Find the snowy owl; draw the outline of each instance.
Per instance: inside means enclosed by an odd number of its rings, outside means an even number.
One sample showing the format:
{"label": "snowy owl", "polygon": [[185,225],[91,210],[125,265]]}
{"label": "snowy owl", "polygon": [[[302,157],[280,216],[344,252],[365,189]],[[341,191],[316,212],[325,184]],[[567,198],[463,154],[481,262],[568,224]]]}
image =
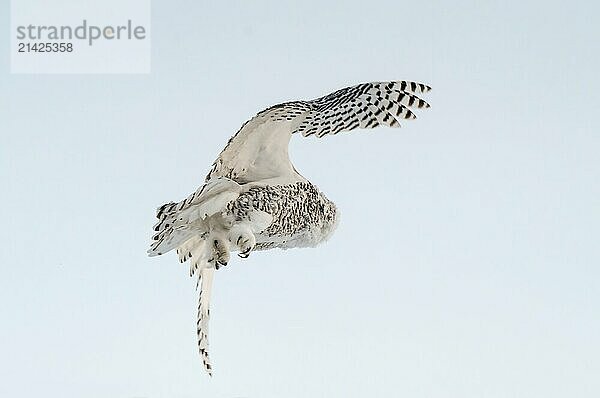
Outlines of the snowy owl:
{"label": "snowy owl", "polygon": [[238,252],[238,257],[247,258],[252,251],[276,248],[313,247],[329,238],[335,229],[339,218],[336,206],[313,184],[301,175],[290,161],[288,154],[288,145],[292,134],[321,137],[351,130],[374,128],[380,125],[400,128],[399,119],[412,119],[416,117],[409,107],[428,108],[429,104],[415,95],[431,90],[429,86],[411,81],[391,81],[366,83],[344,88],[322,97],[308,101],[294,101],[275,105],[261,112],[245,123],[229,141],[212,166],[202,186],[184,200],[159,206],[149,256],[157,256],[176,248],[180,262],[190,261],[190,276],[197,275],[200,288],[197,318],[197,337],[199,351],[206,371],[212,376],[212,369],[208,353],[208,337],[209,303],[214,272],[229,262],[231,252]]}

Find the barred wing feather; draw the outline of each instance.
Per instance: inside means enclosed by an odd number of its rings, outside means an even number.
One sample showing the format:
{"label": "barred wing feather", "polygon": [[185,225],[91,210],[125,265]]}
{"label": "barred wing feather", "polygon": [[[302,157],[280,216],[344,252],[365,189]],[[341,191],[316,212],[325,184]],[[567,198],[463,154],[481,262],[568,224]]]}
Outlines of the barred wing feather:
{"label": "barred wing feather", "polygon": [[425,84],[406,81],[365,83],[341,89],[322,97],[308,101],[292,101],[273,106],[261,112],[244,124],[238,132],[230,140],[215,162],[207,177],[207,181],[216,176],[228,177],[241,183],[287,175],[294,170],[288,155],[288,143],[292,134],[299,133],[304,136],[322,137],[356,129],[374,128],[380,125],[392,127],[400,127],[399,120],[417,118],[410,108],[426,108],[430,105],[416,95],[428,92],[431,88]]}

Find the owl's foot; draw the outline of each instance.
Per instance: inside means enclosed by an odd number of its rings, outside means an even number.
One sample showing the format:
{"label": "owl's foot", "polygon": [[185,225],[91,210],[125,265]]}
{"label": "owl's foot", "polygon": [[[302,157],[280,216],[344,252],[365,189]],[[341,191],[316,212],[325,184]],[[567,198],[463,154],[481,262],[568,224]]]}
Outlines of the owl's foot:
{"label": "owl's foot", "polygon": [[229,242],[235,247],[239,250],[238,256],[242,258],[247,258],[256,245],[256,240],[255,236],[252,232],[248,227],[236,226],[230,230],[229,235]]}
{"label": "owl's foot", "polygon": [[213,261],[216,269],[220,269],[220,266],[225,266],[228,264],[230,257],[229,253],[230,249],[228,242],[225,239],[217,238],[212,241],[213,251],[213,255],[212,259],[209,259],[209,263]]}
{"label": "owl's foot", "polygon": [[224,228],[220,226],[214,226],[203,233],[191,238],[178,248],[178,252],[181,263],[191,259],[190,270],[190,276],[194,275],[198,269],[211,268],[218,269],[225,266],[229,263],[231,251],[239,251],[238,255],[243,258],[247,258],[256,245],[256,238],[248,226],[238,224],[229,229]]}

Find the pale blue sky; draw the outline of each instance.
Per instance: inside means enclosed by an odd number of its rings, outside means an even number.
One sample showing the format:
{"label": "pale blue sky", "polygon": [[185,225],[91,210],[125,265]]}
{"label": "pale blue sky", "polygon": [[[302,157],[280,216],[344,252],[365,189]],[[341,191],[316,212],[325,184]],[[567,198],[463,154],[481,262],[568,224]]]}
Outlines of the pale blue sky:
{"label": "pale blue sky", "polygon": [[[0,180],[2,185],[0,277],[0,397],[236,398],[328,397],[534,398],[600,396],[600,191],[599,52],[598,2],[415,1],[277,2],[153,2],[151,75],[10,75],[7,40],[0,41]],[[419,119],[399,130],[381,129],[321,139],[293,138],[290,151],[298,170],[313,181],[341,208],[342,220],[334,237],[320,248],[256,253],[246,260],[235,260],[216,275],[212,306],[211,347],[215,376],[210,380],[202,371],[195,340],[196,292],[184,266],[172,254],[152,259],[145,257],[156,205],[185,197],[201,183],[212,161],[241,123],[266,106],[289,99],[313,98],[358,81],[412,79],[432,84],[431,109],[418,113]],[[2,0],[0,24],[8,26],[8,0]]]}

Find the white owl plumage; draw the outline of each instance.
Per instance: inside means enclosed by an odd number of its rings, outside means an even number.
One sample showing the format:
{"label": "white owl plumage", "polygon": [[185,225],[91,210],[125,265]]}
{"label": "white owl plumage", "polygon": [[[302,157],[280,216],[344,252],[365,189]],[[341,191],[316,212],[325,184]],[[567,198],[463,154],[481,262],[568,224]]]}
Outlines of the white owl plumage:
{"label": "white owl plumage", "polygon": [[197,275],[200,288],[197,321],[198,346],[206,371],[212,376],[212,367],[208,354],[208,326],[210,297],[214,272],[228,263],[231,252],[237,251],[240,257],[245,258],[254,250],[264,250],[273,248],[312,247],[327,239],[337,226],[338,214],[335,204],[299,173],[288,158],[288,146],[291,136],[296,133],[306,136],[322,137],[356,129],[374,128],[378,126],[400,127],[399,120],[416,118],[410,107],[426,108],[430,105],[416,95],[430,90],[430,86],[410,81],[391,81],[366,83],[344,88],[314,100],[287,102],[270,107],[243,124],[241,128],[229,141],[214,163],[203,185],[183,201],[166,203],[157,209],[158,221],[149,251],[150,256],[160,255],[176,248],[181,262],[190,261],[190,276]]}

